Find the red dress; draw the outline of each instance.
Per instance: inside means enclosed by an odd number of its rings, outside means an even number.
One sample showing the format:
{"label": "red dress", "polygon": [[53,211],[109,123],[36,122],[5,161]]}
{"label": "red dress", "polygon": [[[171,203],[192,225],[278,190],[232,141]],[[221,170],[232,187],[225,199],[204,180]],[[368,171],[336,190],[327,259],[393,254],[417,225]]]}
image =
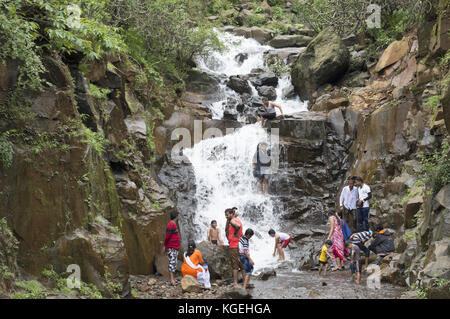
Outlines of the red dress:
{"label": "red dress", "polygon": [[331,248],[331,254],[335,263],[336,263],[336,257],[341,259],[345,265],[345,260],[344,255],[345,249],[343,233],[342,232],[340,220],[339,220],[334,216],[331,217],[334,219],[334,231],[331,240],[333,244]]}

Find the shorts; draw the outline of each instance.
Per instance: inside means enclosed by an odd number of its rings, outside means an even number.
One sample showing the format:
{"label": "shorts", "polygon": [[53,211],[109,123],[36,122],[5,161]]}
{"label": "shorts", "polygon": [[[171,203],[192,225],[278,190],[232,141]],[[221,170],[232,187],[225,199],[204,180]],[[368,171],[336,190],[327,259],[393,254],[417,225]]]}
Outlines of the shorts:
{"label": "shorts", "polygon": [[231,263],[232,269],[235,270],[243,269],[244,268],[242,263],[240,260],[240,256],[238,248],[229,248],[229,255]]}
{"label": "shorts", "polygon": [[352,274],[355,274],[356,271],[356,273],[360,273],[360,271],[359,262],[355,262],[355,263],[350,264],[350,269]]}
{"label": "shorts", "polygon": [[275,119],[276,117],[276,113],[262,113],[261,115],[264,119],[271,120]]}
{"label": "shorts", "polygon": [[211,240],[212,244],[217,245],[218,245],[218,241],[216,240]]}
{"label": "shorts", "polygon": [[254,268],[249,259],[244,255],[240,255],[240,260],[244,267],[245,273],[248,275],[250,275],[253,271]]}
{"label": "shorts", "polygon": [[320,261],[319,259],[319,264],[323,265],[327,265],[328,263],[328,261]]}
{"label": "shorts", "polygon": [[360,250],[364,252],[365,256],[365,257],[369,257],[370,255],[370,250],[362,243],[360,242],[355,244],[360,248]]}
{"label": "shorts", "polygon": [[291,238],[289,238],[285,240],[280,242],[281,248],[285,248],[287,247],[291,240]]}
{"label": "shorts", "polygon": [[168,249],[167,253],[169,261],[168,266],[168,268],[169,272],[174,273],[175,273],[177,266],[178,250],[174,249]]}

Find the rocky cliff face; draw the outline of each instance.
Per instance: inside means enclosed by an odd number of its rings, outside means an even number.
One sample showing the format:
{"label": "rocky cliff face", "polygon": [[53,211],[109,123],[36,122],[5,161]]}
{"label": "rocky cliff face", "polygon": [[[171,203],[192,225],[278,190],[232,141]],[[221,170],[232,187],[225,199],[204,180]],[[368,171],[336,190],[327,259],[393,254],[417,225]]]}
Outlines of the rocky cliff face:
{"label": "rocky cliff face", "polygon": [[[31,107],[21,111],[32,119],[23,124],[3,118],[1,124],[2,130],[13,130],[14,159],[11,167],[1,169],[0,188],[2,196],[0,216],[6,218],[8,226],[18,241],[17,262],[23,273],[41,278],[42,270],[51,265],[58,274],[65,273],[70,264],[80,265],[82,281],[94,284],[108,296],[127,293],[128,273],[147,274],[155,272],[154,261],[160,250],[160,243],[164,236],[164,226],[169,221],[168,213],[174,206],[169,197],[168,190],[159,181],[152,146],[153,133],[152,129],[159,120],[151,107],[154,101],[138,95],[134,89],[136,72],[127,61],[118,57],[94,63],[86,63],[80,60],[64,62],[57,57],[48,56],[44,60],[49,71],[45,76],[49,83],[45,91],[29,98]],[[1,68],[0,77],[4,90],[13,89],[17,80],[13,62]],[[113,290],[108,286],[108,282],[116,284]]]}

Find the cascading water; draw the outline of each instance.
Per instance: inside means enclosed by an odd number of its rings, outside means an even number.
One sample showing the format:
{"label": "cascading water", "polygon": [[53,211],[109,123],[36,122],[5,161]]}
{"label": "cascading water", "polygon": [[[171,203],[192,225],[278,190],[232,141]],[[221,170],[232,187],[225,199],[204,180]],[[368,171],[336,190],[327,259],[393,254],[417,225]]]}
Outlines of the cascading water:
{"label": "cascading water", "polygon": [[[206,239],[206,232],[212,220],[216,220],[222,232],[224,242],[228,243],[224,237],[225,219],[224,212],[226,208],[237,207],[245,229],[251,228],[256,232],[251,241],[251,253],[255,263],[255,271],[264,267],[273,266],[277,263],[277,259],[272,256],[274,241],[268,234],[269,229],[281,230],[278,217],[274,214],[276,202],[276,198],[269,196],[265,196],[259,193],[257,182],[252,172],[252,160],[256,150],[257,144],[263,141],[270,142],[269,134],[257,123],[244,126],[233,133],[225,136],[204,140],[184,152],[192,164],[196,180],[197,189],[196,193],[197,209],[195,217],[196,225],[199,229],[197,241],[201,241]],[[265,69],[264,53],[273,48],[259,44],[256,40],[235,36],[231,34],[218,32],[220,39],[228,49],[226,52],[214,52],[207,57],[197,61],[199,70],[224,78],[234,75],[245,75],[256,69]],[[289,99],[285,98],[285,93],[291,85],[289,75],[283,75],[279,80],[277,90],[277,98],[275,102],[281,105],[285,114],[293,113],[306,110],[306,105],[297,98]],[[225,101],[229,98],[235,98],[239,95],[222,83],[220,96],[225,96],[224,100],[213,103],[209,106],[214,118],[219,119],[223,117]],[[245,54],[246,58],[242,63],[234,58],[239,54]],[[252,87],[253,95],[257,95],[257,91]],[[286,251],[287,260],[290,257]]]}

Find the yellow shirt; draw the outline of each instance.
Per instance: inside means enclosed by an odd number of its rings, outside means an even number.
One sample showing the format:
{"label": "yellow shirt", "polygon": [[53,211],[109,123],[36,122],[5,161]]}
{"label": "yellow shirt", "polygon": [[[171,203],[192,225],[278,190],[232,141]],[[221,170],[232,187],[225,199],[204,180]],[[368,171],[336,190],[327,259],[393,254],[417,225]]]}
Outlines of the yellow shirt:
{"label": "yellow shirt", "polygon": [[327,246],[325,245],[323,245],[320,256],[319,261],[325,262],[327,261],[327,257],[326,253],[328,250]]}

